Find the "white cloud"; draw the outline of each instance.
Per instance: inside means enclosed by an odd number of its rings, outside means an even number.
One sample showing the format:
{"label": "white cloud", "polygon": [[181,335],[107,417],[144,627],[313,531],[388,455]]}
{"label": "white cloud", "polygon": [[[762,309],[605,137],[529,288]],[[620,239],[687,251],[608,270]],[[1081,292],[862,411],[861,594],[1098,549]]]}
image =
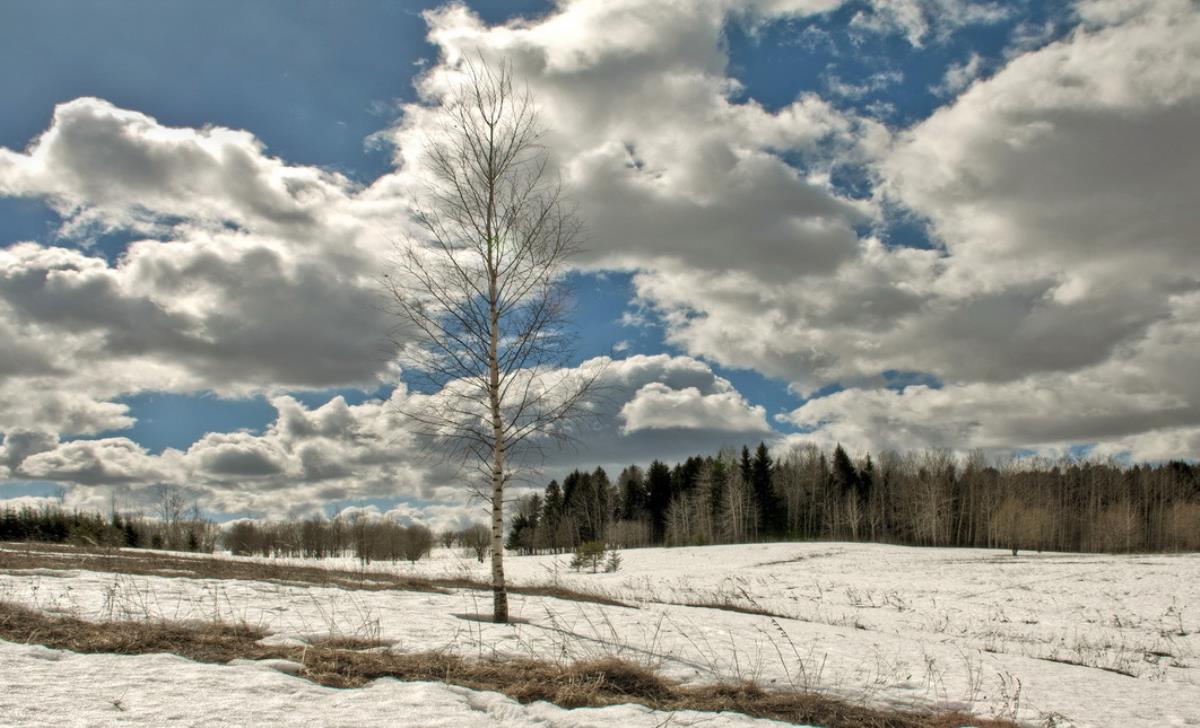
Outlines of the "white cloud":
{"label": "white cloud", "polygon": [[942,96],[951,96],[956,95],[971,84],[979,76],[983,66],[983,59],[978,53],[972,52],[965,62],[957,64],[951,64],[946,70],[940,83],[929,90],[935,94]]}
{"label": "white cloud", "polygon": [[76,249],[26,242],[0,249],[0,333],[14,342],[0,357],[0,430],[40,428],[66,434],[93,434],[131,426],[126,407],[111,401],[114,397],[145,390],[184,392],[211,390],[228,394],[336,386],[370,385],[395,381],[385,341],[394,324],[382,310],[375,278],[391,249],[388,234],[402,235],[404,199],[369,197],[340,177],[312,167],[294,167],[266,155],[263,145],[246,132],[210,127],[194,129],[164,127],[145,114],[116,108],[99,99],[83,98],[59,105],[49,128],[22,153],[0,149],[0,194],[49,198],[65,216],[67,234],[84,233],[92,226],[153,234],[154,238],[134,241],[113,261]]}
{"label": "white cloud", "polygon": [[957,30],[965,26],[997,23],[1009,17],[1013,12],[1011,7],[999,2],[981,2],[974,0],[871,0],[869,8],[856,13],[851,20],[851,27],[863,31],[879,34],[903,34],[911,45],[921,48],[932,36],[935,41],[944,41]]}
{"label": "white cloud", "polygon": [[186,456],[193,468],[212,477],[238,479],[242,481],[291,475],[287,471],[286,454],[272,442],[247,433],[240,432],[226,434],[212,433],[205,435],[188,449]]}
{"label": "white cloud", "polygon": [[765,410],[760,406],[750,406],[741,395],[732,389],[706,394],[694,387],[675,389],[660,383],[650,383],[638,390],[633,398],[622,407],[620,414],[625,423],[623,433],[630,434],[645,430],[683,428],[739,432],[770,431],[765,419]]}
{"label": "white cloud", "polygon": [[152,225],[171,215],[198,223],[266,226],[293,234],[310,230],[326,205],[343,197],[352,186],[345,178],[310,167],[293,167],[265,154],[263,145],[248,132],[212,127],[200,129],[170,128],[139,112],[121,109],[104,100],[84,97],[57,106],[50,127],[24,154],[0,149],[0,194],[48,197],[77,223],[98,223],[109,229]]}
{"label": "white cloud", "polygon": [[106,438],[94,440],[80,440],[61,443],[53,449],[27,456],[20,464],[18,473],[32,478],[87,485],[138,484],[176,481],[178,477],[178,451],[169,450],[158,456],[152,456],[141,446],[125,438]]}
{"label": "white cloud", "polygon": [[[727,75],[722,32],[731,4],[718,2],[678,3],[605,2],[586,0],[566,5],[539,22],[487,27],[461,5],[429,13],[432,40],[441,47],[443,60],[424,77],[420,90],[431,100],[451,92],[460,77],[454,64],[477,53],[487,58],[506,57],[529,83],[539,103],[549,132],[547,140],[589,225],[588,262],[594,265],[628,267],[680,263],[716,270],[751,265],[764,277],[826,272],[854,253],[854,227],[870,212],[863,204],[837,196],[820,174],[834,149],[854,148],[875,123],[848,117],[812,93],[773,113],[754,103],[733,103],[728,96],[736,84]],[[402,123],[389,134],[402,172],[376,187],[414,189],[431,112],[409,105]],[[808,161],[814,174],[799,173],[776,153],[782,149]]]}
{"label": "white cloud", "polygon": [[3,447],[0,451],[0,460],[6,465],[6,474],[13,471],[29,456],[54,449],[58,444],[58,438],[54,433],[42,431],[27,431],[12,429],[4,433]]}
{"label": "white cloud", "polygon": [[827,75],[825,79],[827,87],[832,94],[846,99],[859,100],[872,93],[877,92],[904,81],[904,73],[898,70],[890,70],[876,73],[866,77],[858,82],[848,82],[835,75]]}

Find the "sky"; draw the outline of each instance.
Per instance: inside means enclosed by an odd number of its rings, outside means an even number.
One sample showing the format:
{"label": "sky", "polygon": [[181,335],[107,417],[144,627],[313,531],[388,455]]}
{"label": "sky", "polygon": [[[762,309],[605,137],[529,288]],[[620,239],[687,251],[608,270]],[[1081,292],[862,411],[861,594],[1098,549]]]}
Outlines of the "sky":
{"label": "sky", "polygon": [[52,0],[0,5],[0,339],[0,497],[16,504],[53,496],[74,507],[149,507],[162,484],[182,489],[215,516],[290,517],[364,506],[444,527],[476,517],[464,474],[422,452],[403,406],[422,394],[388,342],[396,323],[380,303],[379,277],[414,230],[411,211],[421,202],[422,146],[470,57],[509,63],[537,100],[549,156],[586,229],[585,248],[565,278],[575,306],[573,371],[604,364],[599,424],[573,448],[550,452],[542,473],[672,459],[765,440],[781,455],[793,446],[842,444],[855,453],[922,448],[1136,460],[1194,459],[1200,445],[1200,141],[1200,7],[1188,0],[983,1],[947,0],[591,0],[507,3],[120,1],[87,4]]}

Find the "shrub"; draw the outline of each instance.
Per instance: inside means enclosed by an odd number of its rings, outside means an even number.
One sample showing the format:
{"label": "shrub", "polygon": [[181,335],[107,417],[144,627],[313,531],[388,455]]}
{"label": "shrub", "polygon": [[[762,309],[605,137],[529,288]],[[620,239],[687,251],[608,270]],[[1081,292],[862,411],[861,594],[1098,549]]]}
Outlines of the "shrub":
{"label": "shrub", "polygon": [[615,550],[611,550],[605,563],[604,570],[607,573],[614,573],[619,570],[622,560],[620,553]]}
{"label": "shrub", "polygon": [[593,574],[597,572],[606,555],[606,547],[603,541],[588,541],[582,543],[577,547],[571,563],[571,568],[579,571],[586,566],[590,566]]}
{"label": "shrub", "polygon": [[406,559],[411,562],[415,562],[429,553],[432,549],[434,541],[434,535],[428,527],[419,524],[415,524],[401,530],[400,535],[400,549]]}

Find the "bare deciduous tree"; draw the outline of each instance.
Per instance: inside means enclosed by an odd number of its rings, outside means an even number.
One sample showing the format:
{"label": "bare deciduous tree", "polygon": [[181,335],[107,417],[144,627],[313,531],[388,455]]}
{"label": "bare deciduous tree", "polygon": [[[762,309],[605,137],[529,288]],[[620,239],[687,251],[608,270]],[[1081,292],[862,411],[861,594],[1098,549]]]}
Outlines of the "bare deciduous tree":
{"label": "bare deciduous tree", "polygon": [[424,235],[403,249],[395,273],[385,278],[399,318],[417,334],[403,342],[411,367],[428,378],[433,395],[411,398],[404,411],[439,450],[476,465],[490,487],[492,559],[495,622],[507,622],[508,612],[503,566],[503,493],[514,472],[551,440],[570,438],[570,419],[583,413],[582,403],[598,373],[565,373],[571,347],[565,328],[565,294],[561,280],[566,260],[577,250],[580,222],[562,199],[560,185],[551,173],[533,98],[528,90],[516,88],[510,66],[490,66],[482,60],[464,65],[465,81],[441,110],[443,124],[428,142],[424,206],[416,217]]}
{"label": "bare deciduous tree", "polygon": [[464,547],[472,553],[481,564],[492,548],[491,530],[485,525],[477,523],[462,530],[459,534],[459,539]]}

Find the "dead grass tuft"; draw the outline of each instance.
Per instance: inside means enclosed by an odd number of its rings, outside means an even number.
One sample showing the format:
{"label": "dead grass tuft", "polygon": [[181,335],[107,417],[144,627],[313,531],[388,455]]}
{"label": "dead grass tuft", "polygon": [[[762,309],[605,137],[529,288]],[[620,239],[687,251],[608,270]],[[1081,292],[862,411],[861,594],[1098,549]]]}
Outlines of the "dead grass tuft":
{"label": "dead grass tuft", "polygon": [[172,653],[203,662],[226,662],[234,657],[248,657],[252,659],[268,656],[265,649],[256,644],[266,633],[250,626],[202,622],[176,622],[144,621],[98,624],[69,617],[50,617],[14,604],[0,602],[0,638],[15,642],[43,644],[50,647],[84,653],[140,654]]}
{"label": "dead grass tuft", "polygon": [[14,642],[33,643],[85,653],[106,652],[133,654],[169,652],[202,662],[225,663],[235,659],[285,658],[303,664],[300,677],[334,688],[356,688],[383,677],[412,681],[440,681],[474,689],[501,692],[521,702],[546,701],[568,708],[637,703],[659,710],[732,711],[758,717],[837,728],[957,728],[966,724],[983,728],[1017,728],[1012,722],[981,719],[959,713],[931,714],[869,708],[814,694],[766,691],[749,682],[691,687],[667,679],[644,666],[613,658],[564,665],[527,659],[475,660],[441,652],[413,653],[362,650],[381,645],[375,641],[342,638],[314,642],[304,648],[260,645],[263,631],[239,625],[155,622],[93,623],[67,617],[52,616],[0,601],[0,638]]}
{"label": "dead grass tuft", "polygon": [[309,644],[316,648],[351,651],[362,651],[382,648],[389,646],[393,643],[380,639],[344,635],[309,639]]}

